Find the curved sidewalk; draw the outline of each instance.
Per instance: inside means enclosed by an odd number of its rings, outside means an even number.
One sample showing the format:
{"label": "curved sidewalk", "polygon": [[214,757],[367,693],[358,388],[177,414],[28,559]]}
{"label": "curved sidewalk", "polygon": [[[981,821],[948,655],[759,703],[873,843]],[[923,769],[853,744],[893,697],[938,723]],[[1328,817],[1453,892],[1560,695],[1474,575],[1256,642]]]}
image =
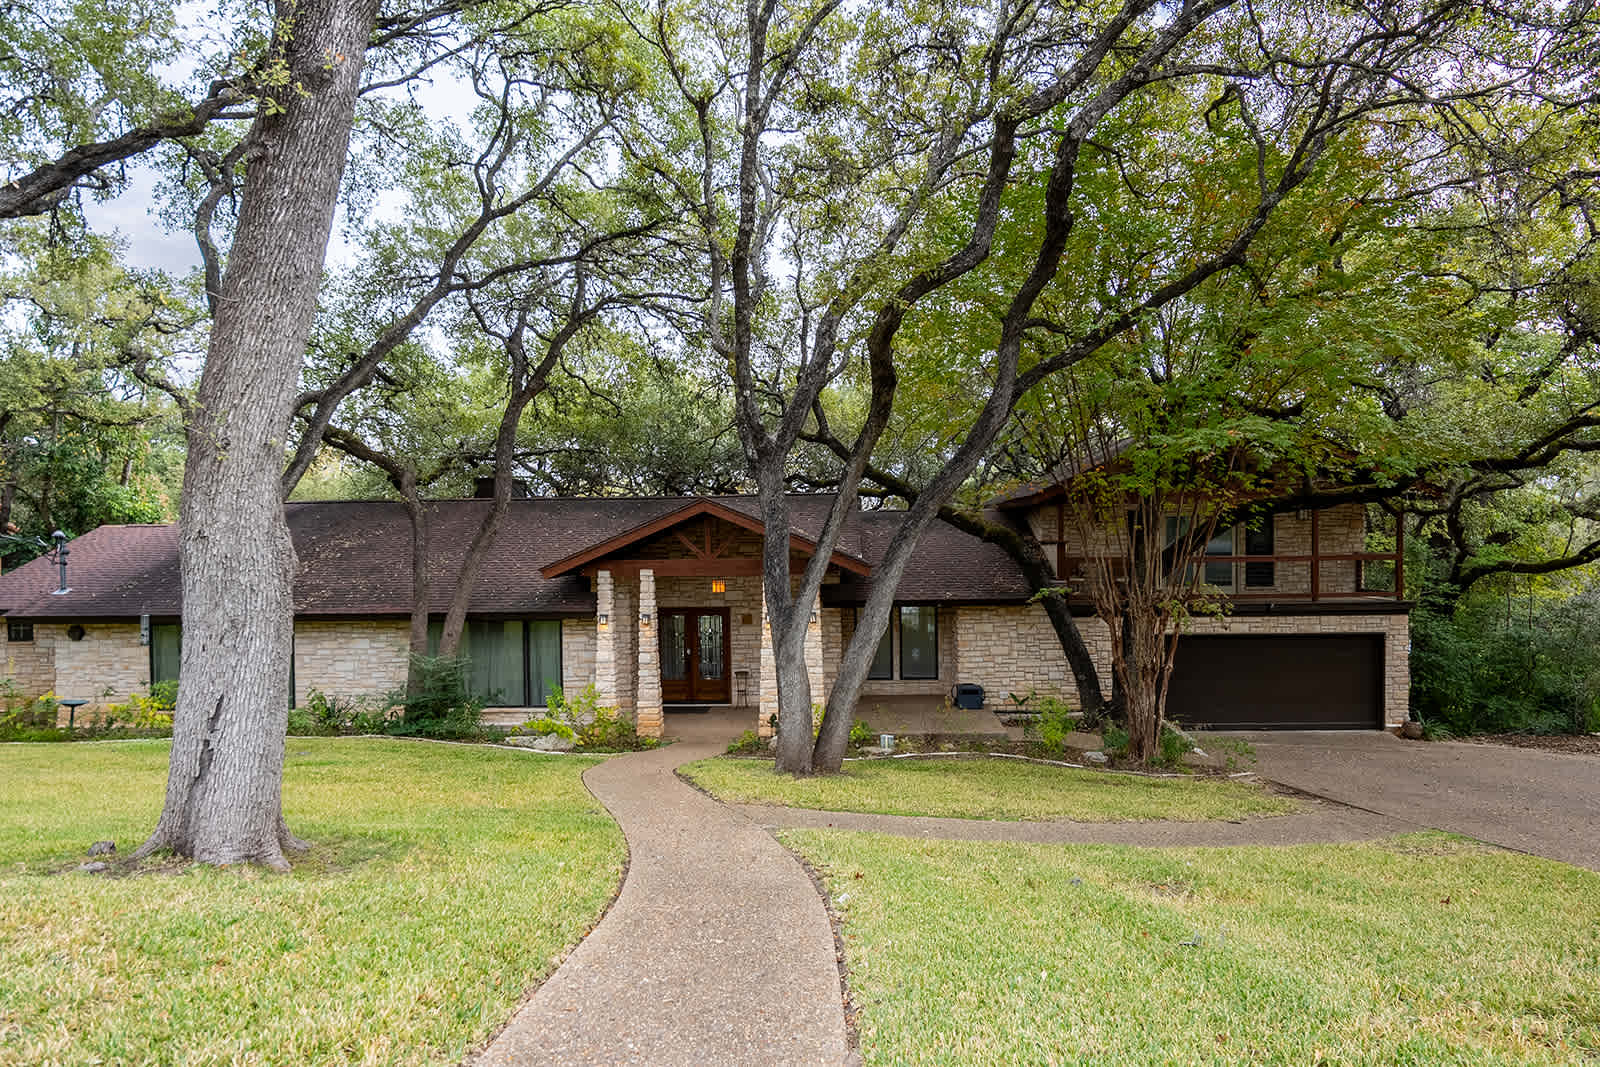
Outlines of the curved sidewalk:
{"label": "curved sidewalk", "polygon": [[[620,823],[628,841],[630,866],[621,892],[609,913],[472,1063],[477,1065],[544,1064],[838,1064],[858,1061],[848,1048],[835,940],[819,894],[799,862],[758,825],[675,778],[676,766],[722,752],[727,739],[687,740],[657,750],[614,758],[587,770],[584,783]],[[515,916],[507,916],[507,934],[516,933]]]}
{"label": "curved sidewalk", "polygon": [[1069,844],[1113,844],[1153,847],[1222,847],[1248,845],[1280,845],[1363,841],[1422,829],[1419,824],[1350,807],[1313,800],[1301,800],[1307,810],[1296,814],[1249,818],[1236,821],[1159,821],[1127,822],[1011,821],[853,813],[748,804],[730,806],[755,823],[768,828],[827,829],[877,832],[915,838],[1012,843]]}

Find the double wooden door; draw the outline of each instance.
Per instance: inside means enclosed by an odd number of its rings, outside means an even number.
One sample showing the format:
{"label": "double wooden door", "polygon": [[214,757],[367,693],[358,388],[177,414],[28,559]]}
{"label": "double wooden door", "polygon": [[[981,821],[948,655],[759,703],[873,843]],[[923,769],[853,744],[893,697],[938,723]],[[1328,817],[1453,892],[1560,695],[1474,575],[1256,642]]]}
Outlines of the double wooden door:
{"label": "double wooden door", "polygon": [[727,608],[669,609],[660,612],[660,669],[663,701],[671,703],[728,703],[731,697],[728,642],[729,613]]}

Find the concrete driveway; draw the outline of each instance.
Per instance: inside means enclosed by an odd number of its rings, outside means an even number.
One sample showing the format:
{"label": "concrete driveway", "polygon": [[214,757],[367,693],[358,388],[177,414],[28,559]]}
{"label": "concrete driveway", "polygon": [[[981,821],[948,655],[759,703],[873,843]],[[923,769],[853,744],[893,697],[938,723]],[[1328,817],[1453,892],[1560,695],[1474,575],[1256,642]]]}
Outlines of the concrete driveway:
{"label": "concrete driveway", "polygon": [[1494,844],[1600,870],[1600,758],[1491,745],[1403,741],[1386,732],[1260,731],[1221,733],[1217,736],[1242,738],[1254,746],[1258,761],[1253,768],[1263,777],[1300,790],[1428,827],[1464,834]]}

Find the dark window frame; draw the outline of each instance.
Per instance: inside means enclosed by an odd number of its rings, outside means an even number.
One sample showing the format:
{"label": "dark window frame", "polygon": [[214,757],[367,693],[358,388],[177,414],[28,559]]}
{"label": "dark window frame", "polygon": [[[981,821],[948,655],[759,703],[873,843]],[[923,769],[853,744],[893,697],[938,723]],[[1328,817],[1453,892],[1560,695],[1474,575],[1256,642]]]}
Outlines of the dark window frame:
{"label": "dark window frame", "polygon": [[[938,605],[929,603],[896,604],[895,620],[900,633],[898,662],[900,680],[909,681],[924,681],[937,680],[940,676],[940,630]],[[904,614],[907,609],[924,610],[931,612],[933,621],[932,632],[933,661],[931,674],[908,674],[906,668],[904,629]]]}
{"label": "dark window frame", "polygon": [[[1244,524],[1244,555],[1276,555],[1276,535],[1275,531],[1277,515],[1269,514],[1262,519],[1259,528]],[[1270,588],[1276,586],[1276,562],[1246,562],[1244,566],[1244,588],[1249,589]],[[1264,544],[1264,550],[1258,550]],[[1264,575],[1266,580],[1259,580]]]}
{"label": "dark window frame", "polygon": [[[497,616],[492,618],[468,618],[465,622],[522,622],[522,690],[520,702],[507,701],[488,703],[490,707],[525,708],[537,708],[548,707],[548,703],[533,703],[532,638],[534,623],[554,623],[557,628],[555,676],[556,680],[555,687],[561,687],[565,680],[564,667],[564,628],[563,619],[537,616]],[[429,618],[429,644],[430,654],[436,653],[437,639],[431,630],[435,619]],[[442,616],[438,621],[442,624]]]}
{"label": "dark window frame", "polygon": [[[891,648],[887,660],[887,668],[885,673],[878,673],[878,654],[876,649],[871,663],[869,663],[868,681],[895,680],[895,642],[893,636],[898,612],[893,612],[885,628],[884,634],[879,641],[879,649],[886,640]],[[855,629],[859,629],[861,618],[861,609],[854,609]]]}
{"label": "dark window frame", "polygon": [[35,639],[34,625],[31,620],[7,619],[7,637],[8,643],[33,643]]}

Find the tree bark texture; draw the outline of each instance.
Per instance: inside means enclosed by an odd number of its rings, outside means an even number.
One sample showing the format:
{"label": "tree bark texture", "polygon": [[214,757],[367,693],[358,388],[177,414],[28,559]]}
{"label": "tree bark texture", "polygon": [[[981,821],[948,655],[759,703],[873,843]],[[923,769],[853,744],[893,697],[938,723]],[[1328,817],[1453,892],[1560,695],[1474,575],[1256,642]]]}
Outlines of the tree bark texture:
{"label": "tree bark texture", "polygon": [[254,862],[285,870],[285,849],[305,846],[286,829],[281,807],[296,560],[285,522],[280,489],[286,434],[346,157],[362,58],[375,19],[376,0],[307,0],[278,8],[279,25],[293,36],[278,42],[291,82],[252,125],[239,219],[188,430],[188,452],[180,511],[180,554],[184,629],[179,694],[165,803],[157,826],[138,854],[165,848],[207,864]]}

